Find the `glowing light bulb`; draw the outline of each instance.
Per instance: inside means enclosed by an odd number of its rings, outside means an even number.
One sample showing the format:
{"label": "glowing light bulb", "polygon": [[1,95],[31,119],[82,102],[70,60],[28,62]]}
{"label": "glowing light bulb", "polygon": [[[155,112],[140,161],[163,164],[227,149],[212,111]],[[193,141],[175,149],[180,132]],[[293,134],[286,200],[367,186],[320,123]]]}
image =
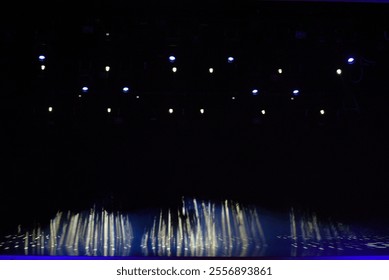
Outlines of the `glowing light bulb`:
{"label": "glowing light bulb", "polygon": [[172,70],[175,74],[176,73],[178,69],[176,68],[178,67],[173,67]]}

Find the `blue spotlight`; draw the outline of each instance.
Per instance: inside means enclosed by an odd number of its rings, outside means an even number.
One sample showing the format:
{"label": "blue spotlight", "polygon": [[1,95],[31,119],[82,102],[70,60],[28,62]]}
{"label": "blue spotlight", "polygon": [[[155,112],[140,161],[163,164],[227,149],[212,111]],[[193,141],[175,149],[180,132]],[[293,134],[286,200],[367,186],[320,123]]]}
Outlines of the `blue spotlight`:
{"label": "blue spotlight", "polygon": [[169,56],[169,60],[171,63],[175,62],[176,58],[175,56]]}
{"label": "blue spotlight", "polygon": [[85,86],[82,88],[82,90],[84,93],[88,92],[89,88]]}
{"label": "blue spotlight", "polygon": [[255,96],[257,96],[259,94],[259,90],[257,89],[253,89],[252,91],[252,95]]}
{"label": "blue spotlight", "polygon": [[44,55],[41,55],[37,58],[39,58],[39,61],[43,62],[46,58]]}
{"label": "blue spotlight", "polygon": [[122,91],[124,92],[122,93],[127,93],[129,91],[129,87],[123,87]]}
{"label": "blue spotlight", "polygon": [[353,57],[349,57],[347,61],[349,63],[347,64],[351,64],[350,65],[355,63],[355,58]]}
{"label": "blue spotlight", "polygon": [[292,91],[292,93],[294,96],[298,96],[300,93],[301,92],[297,89],[296,89]]}
{"label": "blue spotlight", "polygon": [[227,63],[233,63],[234,61],[234,57],[230,57],[232,56],[228,57],[227,61],[229,62]]}

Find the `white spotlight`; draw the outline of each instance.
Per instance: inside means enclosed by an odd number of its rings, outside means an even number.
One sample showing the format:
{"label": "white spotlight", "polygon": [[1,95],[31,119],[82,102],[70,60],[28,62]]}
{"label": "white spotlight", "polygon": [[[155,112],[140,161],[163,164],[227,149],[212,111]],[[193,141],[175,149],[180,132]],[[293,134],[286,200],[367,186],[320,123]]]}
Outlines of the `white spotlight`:
{"label": "white spotlight", "polygon": [[213,73],[214,71],[214,69],[213,68],[209,68],[209,73]]}
{"label": "white spotlight", "polygon": [[203,114],[204,114],[205,110],[204,112],[204,109],[200,109],[200,113]]}
{"label": "white spotlight", "polygon": [[44,71],[46,67],[45,65],[41,65],[41,70]]}
{"label": "white spotlight", "polygon": [[320,114],[323,115],[325,114],[325,111],[324,110],[320,110]]}
{"label": "white spotlight", "polygon": [[233,63],[234,61],[234,57],[230,57],[232,56],[228,57],[227,61],[229,62],[227,63]]}
{"label": "white spotlight", "polygon": [[88,90],[88,87],[84,86],[82,89],[83,92],[88,92],[89,88]]}
{"label": "white spotlight", "polygon": [[232,100],[235,100],[235,96],[234,97],[233,95]]}
{"label": "white spotlight", "polygon": [[52,107],[48,107],[48,111],[51,112],[53,111],[53,108]]}
{"label": "white spotlight", "polygon": [[141,97],[137,96],[136,95],[136,99],[139,99]]}
{"label": "white spotlight", "polygon": [[110,33],[108,32],[105,34],[108,38],[110,35]]}
{"label": "white spotlight", "polygon": [[106,72],[109,72],[110,70],[110,66],[106,66],[105,69]]}
{"label": "white spotlight", "polygon": [[259,90],[257,89],[253,89],[252,91],[252,95],[256,96],[257,94],[258,96]]}
{"label": "white spotlight", "polygon": [[175,56],[169,56],[169,61],[173,63],[173,61],[174,63],[176,59]]}
{"label": "white spotlight", "polygon": [[44,55],[41,55],[38,57],[39,61],[44,61],[46,59]]}
{"label": "white spotlight", "polygon": [[293,101],[294,99],[294,97],[289,98]]}
{"label": "white spotlight", "polygon": [[171,107],[169,110],[170,115],[171,114],[173,113],[173,109]]}
{"label": "white spotlight", "polygon": [[175,74],[176,73],[178,69],[176,68],[178,67],[173,67],[172,70]]}
{"label": "white spotlight", "polygon": [[122,93],[127,93],[129,91],[129,87],[123,87],[122,91],[124,92]]}
{"label": "white spotlight", "polygon": [[110,113],[111,113],[112,109],[111,111],[111,108],[107,108],[107,112]]}
{"label": "white spotlight", "polygon": [[341,69],[337,69],[336,72],[339,76],[340,75],[342,74],[342,70]]}
{"label": "white spotlight", "polygon": [[261,112],[262,115],[265,115],[266,113],[265,109],[264,111],[263,109]]}
{"label": "white spotlight", "polygon": [[294,92],[292,92],[294,96],[298,96],[300,93],[300,91],[296,89],[294,90],[292,91]]}
{"label": "white spotlight", "polygon": [[283,73],[283,71],[280,67],[280,69],[278,69],[278,73],[281,74]]}
{"label": "white spotlight", "polygon": [[83,97],[81,96],[83,95],[78,95],[79,98]]}

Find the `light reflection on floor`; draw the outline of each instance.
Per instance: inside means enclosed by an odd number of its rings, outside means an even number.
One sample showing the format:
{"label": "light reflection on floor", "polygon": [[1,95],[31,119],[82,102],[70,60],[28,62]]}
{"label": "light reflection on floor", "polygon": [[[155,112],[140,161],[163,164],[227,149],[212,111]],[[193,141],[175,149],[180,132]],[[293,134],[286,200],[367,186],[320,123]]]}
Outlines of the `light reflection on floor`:
{"label": "light reflection on floor", "polygon": [[214,202],[189,199],[182,201],[182,205],[176,209],[162,210],[158,213],[152,212],[140,215],[132,213],[110,213],[105,210],[91,209],[82,213],[58,212],[47,228],[36,228],[23,233],[19,228],[18,233],[5,236],[0,243],[0,254],[29,255],[88,256],[176,256],[180,257],[191,256],[289,256],[293,257],[304,256],[371,255],[389,254],[389,234],[383,234],[323,219],[313,213],[291,210],[283,215],[269,213],[252,206],[248,207],[232,201]]}

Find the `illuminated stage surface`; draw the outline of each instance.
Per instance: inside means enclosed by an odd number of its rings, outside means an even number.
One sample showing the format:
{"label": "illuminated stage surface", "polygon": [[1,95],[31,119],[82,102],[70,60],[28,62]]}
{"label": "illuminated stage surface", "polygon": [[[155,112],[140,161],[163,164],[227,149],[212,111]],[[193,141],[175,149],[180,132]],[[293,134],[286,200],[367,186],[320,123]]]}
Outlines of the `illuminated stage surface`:
{"label": "illuminated stage surface", "polygon": [[19,229],[17,233],[4,236],[0,243],[0,251],[1,255],[93,256],[199,257],[295,257],[338,256],[377,256],[389,254],[389,231],[375,230],[353,225],[348,225],[319,217],[315,214],[292,209],[287,213],[271,213],[252,206],[248,207],[232,201],[225,201],[216,203],[192,199],[182,200],[182,205],[174,210],[151,211],[147,213],[130,213],[110,212],[93,208],[88,211],[77,213],[70,212],[66,213],[58,212],[46,228],[37,227],[28,232]]}

